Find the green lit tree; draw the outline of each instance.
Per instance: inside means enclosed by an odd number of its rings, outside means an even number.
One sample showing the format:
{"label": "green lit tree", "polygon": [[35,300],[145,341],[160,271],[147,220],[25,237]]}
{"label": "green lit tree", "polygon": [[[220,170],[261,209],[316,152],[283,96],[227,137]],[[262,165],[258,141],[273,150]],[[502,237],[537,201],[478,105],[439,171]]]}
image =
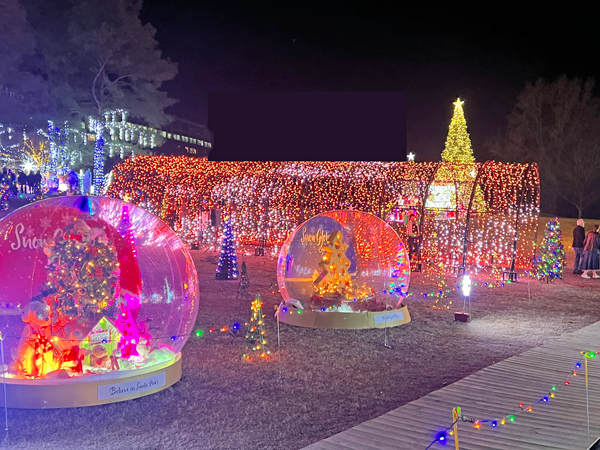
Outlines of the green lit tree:
{"label": "green lit tree", "polygon": [[539,248],[540,256],[536,263],[536,275],[539,280],[545,279],[548,283],[557,278],[563,279],[563,272],[566,258],[562,240],[562,236],[558,218],[548,222],[545,229],[543,240]]}

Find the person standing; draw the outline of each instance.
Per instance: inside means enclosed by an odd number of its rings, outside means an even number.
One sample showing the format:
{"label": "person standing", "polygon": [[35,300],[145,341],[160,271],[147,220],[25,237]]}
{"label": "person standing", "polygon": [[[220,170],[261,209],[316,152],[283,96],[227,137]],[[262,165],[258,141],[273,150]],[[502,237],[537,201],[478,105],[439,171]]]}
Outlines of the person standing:
{"label": "person standing", "polygon": [[585,233],[585,224],[583,219],[578,219],[577,224],[573,231],[573,241],[572,248],[575,253],[575,257],[573,274],[583,274],[582,265],[582,256],[584,249],[584,244],[586,236]]}
{"label": "person standing", "polygon": [[415,214],[411,214],[408,221],[407,225],[407,229],[409,248],[409,259],[412,260],[414,255],[418,255],[419,247],[419,242],[420,232],[418,222]]}
{"label": "person standing", "polygon": [[21,170],[19,170],[18,173],[17,182],[19,186],[19,191],[21,194],[25,193],[26,187],[26,174]]}
{"label": "person standing", "polygon": [[591,271],[593,278],[600,278],[598,272],[600,268],[600,235],[598,232],[599,225],[594,225],[593,230],[588,233],[585,240],[584,245],[582,268],[583,272],[581,276],[583,278],[590,278],[592,277],[587,273]]}

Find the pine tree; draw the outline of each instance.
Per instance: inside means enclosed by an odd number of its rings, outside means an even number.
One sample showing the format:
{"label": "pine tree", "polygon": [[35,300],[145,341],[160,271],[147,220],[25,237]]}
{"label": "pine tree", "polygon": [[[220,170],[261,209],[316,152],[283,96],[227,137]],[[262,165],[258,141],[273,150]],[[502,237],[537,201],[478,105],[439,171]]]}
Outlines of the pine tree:
{"label": "pine tree", "polygon": [[556,278],[563,279],[563,271],[566,258],[562,240],[562,236],[558,218],[548,222],[545,229],[543,240],[540,246],[540,256],[536,263],[536,275],[538,279],[544,279],[549,282]]}
{"label": "pine tree", "polygon": [[245,338],[245,350],[241,358],[246,361],[266,360],[269,358],[270,352],[267,347],[266,331],[264,327],[264,316],[262,309],[263,303],[259,294],[257,294],[251,306],[252,312],[252,316],[249,323],[246,323],[247,327],[247,332]]}
{"label": "pine tree", "polygon": [[225,222],[221,253],[216,272],[216,280],[230,280],[238,278],[238,268],[236,252],[234,242],[232,227],[230,219]]}
{"label": "pine tree", "polygon": [[471,141],[467,129],[466,122],[462,106],[464,102],[458,98],[455,104],[454,112],[449,129],[444,151],[442,153],[442,161],[461,164],[473,164],[475,160],[471,146]]}

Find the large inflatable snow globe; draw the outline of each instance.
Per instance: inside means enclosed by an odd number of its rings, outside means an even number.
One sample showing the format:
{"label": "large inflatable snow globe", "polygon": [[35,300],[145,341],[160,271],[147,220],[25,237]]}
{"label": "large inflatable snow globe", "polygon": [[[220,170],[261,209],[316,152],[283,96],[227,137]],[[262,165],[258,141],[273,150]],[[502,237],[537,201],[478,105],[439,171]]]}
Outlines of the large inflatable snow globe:
{"label": "large inflatable snow globe", "polygon": [[181,350],[195,323],[199,296],[197,274],[188,252],[176,234],[158,218],[141,208],[114,198],[69,196],[40,201],[19,209],[0,220],[0,328],[2,335],[3,380],[6,384],[8,406],[26,408],[83,406],[125,400],[156,392],[174,384],[181,376]]}
{"label": "large inflatable snow globe", "polygon": [[372,214],[351,210],[336,210],[319,214],[299,226],[288,238],[282,247],[278,262],[277,278],[283,300],[277,312],[282,322],[301,326],[321,328],[376,328],[399,325],[411,321],[408,311],[403,302],[408,290],[410,272],[409,261],[405,246],[395,231],[385,222]]}

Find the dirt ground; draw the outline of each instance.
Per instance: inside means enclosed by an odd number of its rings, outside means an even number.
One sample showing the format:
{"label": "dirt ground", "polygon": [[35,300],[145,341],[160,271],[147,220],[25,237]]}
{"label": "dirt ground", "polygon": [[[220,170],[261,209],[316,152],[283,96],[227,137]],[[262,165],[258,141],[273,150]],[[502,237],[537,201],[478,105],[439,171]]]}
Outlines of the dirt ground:
{"label": "dirt ground", "polygon": [[[280,299],[276,287],[276,260],[265,257],[246,257],[252,293],[260,293],[265,303],[267,335],[273,356],[271,361],[257,364],[240,361],[245,339],[225,332],[208,332],[237,321],[242,323],[250,317],[249,301],[235,301],[238,282],[214,280],[218,254],[192,250],[200,279],[201,299],[196,329],[204,330],[203,337],[191,336],[183,351],[183,376],[180,382],[160,393],[132,401],[89,408],[29,411],[9,410],[9,438],[2,446],[17,449],[256,449],[297,449],[380,415],[503,359],[600,320],[600,280],[586,280],[566,272],[565,280],[549,284],[525,280],[499,288],[475,287],[472,296],[472,323],[453,322],[452,311],[433,311],[431,298],[412,296],[406,300],[412,319],[410,324],[386,330],[391,349],[384,346],[384,330],[319,330],[280,325],[281,360],[278,359],[277,332],[274,310]],[[424,288],[419,275],[413,275],[411,291],[421,292]],[[458,292],[452,292],[455,302],[460,300]]]}

